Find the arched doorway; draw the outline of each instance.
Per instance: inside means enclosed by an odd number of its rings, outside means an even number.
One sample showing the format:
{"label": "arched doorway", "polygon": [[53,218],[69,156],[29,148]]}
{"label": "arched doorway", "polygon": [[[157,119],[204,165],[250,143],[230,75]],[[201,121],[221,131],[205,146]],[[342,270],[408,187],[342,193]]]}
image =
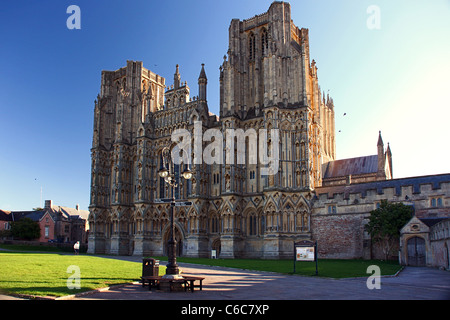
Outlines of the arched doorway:
{"label": "arched doorway", "polygon": [[[177,226],[175,226],[175,235],[174,235],[176,242],[176,255],[177,257],[181,257],[183,253],[183,237],[181,232]],[[170,228],[168,228],[166,232],[165,231],[163,246],[163,254],[168,257],[168,243],[170,239]]]}
{"label": "arched doorway", "polygon": [[413,266],[426,266],[426,254],[425,241],[424,239],[420,237],[415,236],[408,239],[407,243],[408,257],[408,265]]}
{"label": "arched doorway", "polygon": [[213,241],[211,249],[216,251],[216,258],[219,258],[220,256],[221,246],[221,242],[219,237],[218,239],[217,239]]}

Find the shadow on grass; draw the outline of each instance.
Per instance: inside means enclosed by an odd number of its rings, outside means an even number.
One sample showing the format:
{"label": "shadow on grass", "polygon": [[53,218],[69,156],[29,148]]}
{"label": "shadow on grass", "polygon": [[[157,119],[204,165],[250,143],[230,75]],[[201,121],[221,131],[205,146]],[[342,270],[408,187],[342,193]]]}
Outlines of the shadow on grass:
{"label": "shadow on grass", "polygon": [[[77,294],[102,288],[130,283],[138,281],[140,279],[107,278],[109,279],[101,278],[92,277],[88,278],[82,278],[80,284],[81,285],[80,289],[75,288],[71,289],[66,285],[61,286],[55,285],[48,285],[48,282],[44,281],[35,281],[32,285],[26,281],[17,280],[7,281],[13,285],[12,286],[0,289],[0,294],[11,295],[28,296],[32,298],[47,297],[56,297],[54,298],[70,295]],[[66,284],[67,278],[63,278],[60,283]],[[83,281],[87,281],[88,284],[83,285]]]}

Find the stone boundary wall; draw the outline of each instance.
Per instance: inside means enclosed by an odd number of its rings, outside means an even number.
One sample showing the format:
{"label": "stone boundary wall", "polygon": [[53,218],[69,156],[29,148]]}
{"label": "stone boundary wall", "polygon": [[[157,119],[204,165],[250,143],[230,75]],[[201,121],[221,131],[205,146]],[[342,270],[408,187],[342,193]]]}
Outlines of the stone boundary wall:
{"label": "stone boundary wall", "polygon": [[433,254],[433,259],[432,266],[442,268],[449,270],[450,268],[450,219],[446,219],[438,223],[431,227],[430,234],[431,249]]}
{"label": "stone boundary wall", "polygon": [[[371,211],[377,209],[377,204],[384,200],[392,202],[400,202],[414,207],[416,214],[420,214],[420,218],[435,217],[450,217],[450,174],[427,176],[379,181],[367,183],[330,187],[323,187],[315,189],[316,197],[312,204],[311,227],[313,240],[317,240],[319,257],[324,258],[351,259],[355,258],[374,259],[385,259],[380,249],[371,242],[370,237],[364,230],[364,226],[367,222]],[[431,199],[436,197],[442,198],[442,207],[431,207]]]}

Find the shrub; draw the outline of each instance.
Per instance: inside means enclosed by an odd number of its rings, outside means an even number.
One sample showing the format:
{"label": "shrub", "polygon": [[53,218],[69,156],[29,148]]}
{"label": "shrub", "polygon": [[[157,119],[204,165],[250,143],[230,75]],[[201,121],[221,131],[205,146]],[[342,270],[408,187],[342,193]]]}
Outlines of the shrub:
{"label": "shrub", "polygon": [[13,236],[14,237],[19,239],[30,240],[36,239],[40,237],[40,227],[38,223],[34,221],[29,218],[23,218],[23,219],[11,223],[11,232]]}

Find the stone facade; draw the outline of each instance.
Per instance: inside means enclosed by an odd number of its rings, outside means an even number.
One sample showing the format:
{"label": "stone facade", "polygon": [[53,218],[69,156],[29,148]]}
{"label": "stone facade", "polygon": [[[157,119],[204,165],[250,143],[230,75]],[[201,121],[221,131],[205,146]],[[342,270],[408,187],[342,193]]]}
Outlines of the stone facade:
{"label": "stone facade", "polygon": [[[220,67],[220,116],[209,113],[207,98],[207,75],[203,64],[198,79],[198,97],[191,97],[188,82],[181,82],[180,67],[176,66],[173,85],[167,86],[164,78],[144,68],[141,61],[127,61],[126,67],[113,71],[102,71],[100,94],[95,101],[91,188],[89,252],[96,253],[155,256],[167,254],[167,243],[169,235],[169,204],[162,200],[172,197],[168,185],[157,175],[162,161],[161,150],[170,144],[172,133],[178,129],[184,129],[196,136],[196,123],[201,122],[200,132],[203,136],[202,147],[207,147],[218,141],[204,138],[209,129],[228,130],[278,130],[279,142],[267,140],[268,151],[278,142],[279,169],[271,175],[263,174],[264,165],[250,162],[249,150],[254,146],[245,144],[244,163],[237,161],[237,151],[232,162],[207,164],[196,162],[196,149],[190,156],[194,175],[191,181],[178,178],[186,163],[174,167],[178,186],[173,193],[177,199],[192,201],[192,206],[174,207],[178,256],[209,257],[214,248],[220,257],[292,258],[294,240],[319,240],[319,256],[340,258],[371,257],[371,246],[363,227],[369,213],[382,198],[397,199],[397,194],[381,183],[392,180],[392,154],[389,146],[385,151],[380,132],[377,148],[377,155],[337,162],[335,146],[334,103],[319,87],[316,62],[310,59],[308,30],[295,26],[290,16],[290,3],[274,2],[266,12],[246,20],[232,19],[229,30],[229,48]],[[348,192],[345,187],[361,185],[365,191]],[[380,183],[374,190],[386,190],[381,193],[372,190],[372,184]],[[223,160],[228,150],[223,149]]]}
{"label": "stone facade", "polygon": [[[380,259],[384,258],[379,248],[372,244],[369,235],[364,230],[364,226],[368,221],[371,211],[376,209],[382,200],[387,200],[391,202],[399,202],[413,206],[416,219],[441,221],[441,219],[450,217],[450,174],[393,179],[363,183],[349,183],[345,185],[317,188],[315,192],[316,196],[313,206],[312,221],[313,238],[318,241],[319,256],[331,258],[353,258]],[[422,228],[423,237],[430,248],[429,228],[424,224],[426,228]],[[407,239],[405,230],[402,231],[404,235],[400,243],[399,250],[404,252]],[[432,254],[429,250],[428,257],[430,265],[432,260]],[[437,201],[433,202],[433,199],[441,199],[439,206]],[[405,259],[400,259],[401,263],[406,263]]]}
{"label": "stone facade", "polygon": [[430,228],[430,235],[431,253],[432,261],[429,263],[433,266],[450,270],[450,218],[442,220],[435,224]]}

